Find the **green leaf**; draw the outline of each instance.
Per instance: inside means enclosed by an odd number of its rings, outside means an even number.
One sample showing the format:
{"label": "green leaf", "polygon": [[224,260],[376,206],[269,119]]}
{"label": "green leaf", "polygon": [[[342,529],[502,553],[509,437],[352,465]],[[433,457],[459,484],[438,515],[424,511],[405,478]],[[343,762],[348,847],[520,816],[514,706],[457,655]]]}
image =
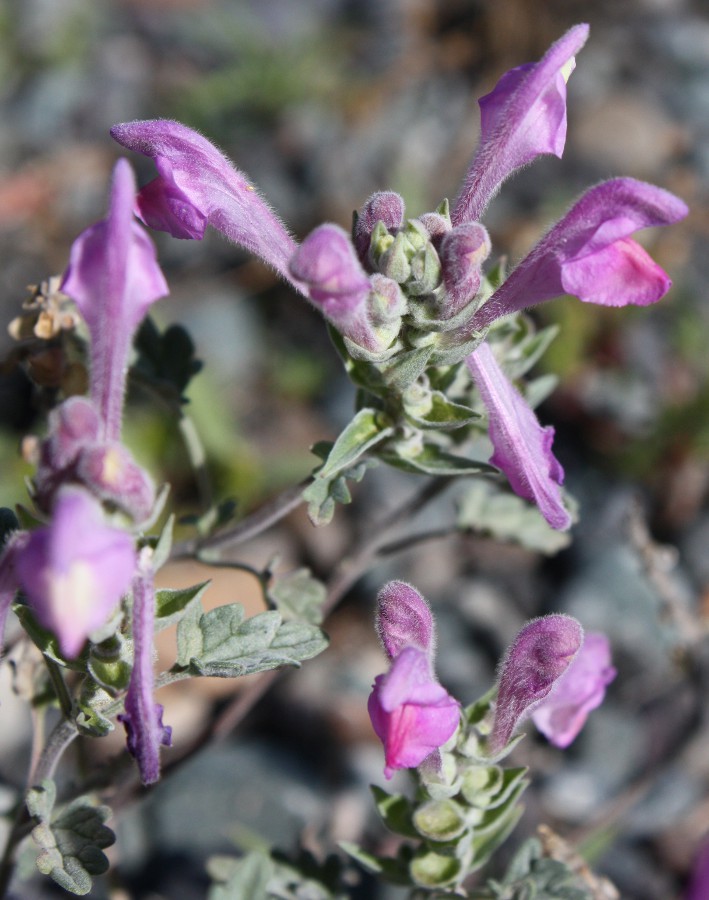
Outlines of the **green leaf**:
{"label": "green leaf", "polygon": [[420,835],[433,841],[446,842],[453,840],[461,835],[466,829],[466,823],[463,810],[456,802],[450,799],[431,800],[417,808],[413,817],[414,824]]}
{"label": "green leaf", "polygon": [[407,410],[407,417],[415,424],[424,429],[433,429],[448,430],[460,428],[482,418],[480,414],[468,407],[450,400],[442,392],[434,391],[430,393],[431,409],[423,415],[415,415]]}
{"label": "green leaf", "polygon": [[328,642],[322,631],[313,625],[302,622],[283,622],[281,614],[275,611],[267,611],[245,620],[243,607],[238,603],[219,607],[195,619],[185,616],[178,626],[178,665],[189,667],[193,673],[204,676],[237,677],[287,665],[298,666],[302,660],[311,658],[324,650]]}
{"label": "green leaf", "polygon": [[52,633],[40,626],[30,608],[25,603],[15,603],[12,607],[26,633],[45,656],[59,665],[73,670],[82,672],[86,671],[87,652],[85,649],[80,656],[74,659],[67,660],[62,656],[57,639]]}
{"label": "green leaf", "polygon": [[203,638],[200,626],[201,619],[204,614],[200,603],[194,603],[187,606],[178,624],[176,637],[177,649],[177,655],[176,662],[178,666],[185,668],[189,667],[190,661],[194,656],[198,656],[203,646]]}
{"label": "green leaf", "polygon": [[512,831],[523,813],[523,806],[516,803],[526,787],[526,782],[520,782],[508,797],[505,803],[484,813],[475,828],[472,842],[473,854],[473,862],[469,869],[471,873],[484,865]]}
{"label": "green leaf", "polygon": [[87,895],[92,889],[92,876],[104,873],[109,867],[108,860],[102,850],[115,843],[115,835],[104,823],[112,813],[107,806],[95,806],[90,798],[85,796],[76,799],[57,815],[52,817],[56,794],[56,788],[51,780],[44,780],[41,786],[28,791],[27,806],[30,815],[40,820],[32,832],[32,837],[40,850],[37,860],[38,871],[49,876],[64,889],[77,895]]}
{"label": "green leaf", "polygon": [[168,561],[172,547],[174,523],[175,519],[174,515],[170,515],[167,520],[159,536],[155,542],[153,553],[152,564],[154,571],[157,571]]}
{"label": "green leaf", "polygon": [[104,737],[115,729],[114,723],[110,719],[103,715],[103,711],[114,702],[110,694],[88,677],[83,683],[77,703],[79,709],[76,719],[76,725],[81,733],[94,737]]}
{"label": "green leaf", "polygon": [[512,767],[503,769],[502,782],[500,788],[491,798],[487,805],[487,809],[494,809],[508,802],[510,798],[513,794],[519,795],[526,787],[528,782],[524,779],[528,771],[528,767]]}
{"label": "green leaf", "polygon": [[120,633],[116,633],[99,644],[91,646],[88,659],[88,671],[97,684],[114,697],[127,689],[132,669],[132,647]]}
{"label": "green leaf", "polygon": [[190,587],[182,589],[161,589],[156,592],[155,628],[156,633],[180,620],[191,603],[199,604],[211,581],[206,581]]}
{"label": "green leaf", "polygon": [[410,865],[410,874],[415,883],[424,887],[443,887],[456,881],[462,871],[462,862],[454,856],[441,853],[422,847],[415,855]]}
{"label": "green leaf", "polygon": [[361,481],[367,468],[377,465],[377,461],[373,459],[366,459],[338,474],[332,479],[321,479],[316,476],[309,486],[304,491],[302,496],[308,503],[308,515],[312,523],[317,527],[328,524],[332,519],[337,503],[346,504],[352,501],[346,479],[357,482]]}
{"label": "green leaf", "polygon": [[502,540],[511,541],[534,551],[552,555],[569,545],[571,538],[568,532],[562,532],[551,528],[537,508],[516,495],[503,490],[491,483],[479,481],[472,484],[463,496],[458,511],[458,526]]}
{"label": "green leaf", "polygon": [[309,569],[303,567],[276,580],[266,588],[268,598],[285,620],[305,621],[313,625],[318,625],[322,622],[323,616],[322,610],[327,594],[324,584],[312,576]]}
{"label": "green leaf", "polygon": [[[372,409],[366,408],[359,411],[341,433],[331,448],[322,466],[317,470],[311,483],[303,493],[303,498],[309,503],[308,514],[313,524],[318,526],[326,524],[331,520],[337,502],[348,503],[351,498],[344,478],[348,478],[359,481],[363,476],[366,467],[364,462],[355,465],[370,448],[392,434],[393,430],[390,426],[382,427],[379,421],[379,413]],[[312,449],[320,456],[324,446],[320,443]]]}
{"label": "green leaf", "polygon": [[232,865],[210,866],[210,874],[221,883],[211,886],[206,900],[268,900],[269,894],[267,890],[268,883],[273,873],[273,862],[265,855],[258,852],[253,852],[238,860],[227,860]]}
{"label": "green leaf", "polygon": [[476,350],[485,338],[487,332],[476,332],[468,338],[462,340],[453,332],[448,332],[441,335],[430,360],[430,364],[436,366],[444,366],[453,365],[460,362]]}
{"label": "green leaf", "polygon": [[476,807],[485,808],[489,806],[493,797],[501,790],[503,783],[503,770],[498,766],[487,766],[472,765],[463,774],[461,785],[461,792],[467,803]]}
{"label": "green leaf", "polygon": [[195,346],[189,334],[183,326],[173,323],[161,334],[151,318],[147,316],[138,331],[134,342],[138,357],[130,372],[132,379],[146,382],[168,402],[187,403],[184,393],[190,381],[202,369],[202,362],[195,357]]}
{"label": "green leaf", "polygon": [[414,826],[412,818],[413,808],[410,800],[401,794],[390,794],[380,787],[373,785],[369,787],[373,795],[376,807],[383,821],[391,831],[405,837],[418,838],[419,834]]}
{"label": "green leaf", "polygon": [[426,369],[433,352],[433,346],[429,345],[397,354],[392,360],[381,366],[382,375],[389,387],[400,393],[416,381]]}
{"label": "green leaf", "polygon": [[350,467],[371,447],[390,435],[394,429],[390,427],[382,427],[379,420],[380,414],[375,410],[366,408],[359,411],[340,434],[334,444],[324,464],[316,474],[316,478],[329,479],[339,472]]}
{"label": "green leaf", "polygon": [[402,885],[411,885],[411,880],[408,867],[409,863],[410,849],[406,847],[401,848],[398,858],[387,858],[378,856],[362,849],[353,843],[345,841],[339,841],[339,847],[367,870],[381,877],[390,883]]}
{"label": "green leaf", "polygon": [[396,454],[395,444],[388,444],[384,450],[377,453],[378,458],[390,465],[408,472],[447,476],[463,476],[475,474],[496,472],[497,470],[483,462],[451,454],[434,444],[424,444],[423,450],[417,455],[413,456]]}

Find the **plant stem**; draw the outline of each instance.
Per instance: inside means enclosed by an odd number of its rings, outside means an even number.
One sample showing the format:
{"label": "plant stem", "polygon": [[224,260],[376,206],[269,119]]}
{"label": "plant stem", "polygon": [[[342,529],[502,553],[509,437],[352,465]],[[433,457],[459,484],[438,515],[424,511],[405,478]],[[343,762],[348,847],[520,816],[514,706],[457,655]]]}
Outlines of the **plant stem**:
{"label": "plant stem", "polygon": [[[191,558],[198,554],[203,561],[211,565],[217,564],[225,552],[262,533],[292,512],[302,503],[302,494],[312,479],[308,478],[296,485],[289,487],[246,517],[232,526],[206,538],[198,538],[183,542],[174,548],[172,558]],[[214,555],[205,553],[205,551],[215,551]]]}
{"label": "plant stem", "polygon": [[63,678],[60,668],[57,663],[45,656],[43,658],[46,666],[57,698],[63,715],[65,719],[71,719],[72,713],[72,701]]}
{"label": "plant stem", "polygon": [[[78,734],[76,726],[72,721],[62,718],[57,723],[48,738],[44,748],[38,759],[32,765],[27,782],[27,790],[43,781],[52,777],[65,750]],[[16,866],[16,851],[20,843],[32,829],[33,823],[25,804],[23,795],[22,801],[18,804],[16,815],[8,837],[0,864],[0,898],[5,898]]]}

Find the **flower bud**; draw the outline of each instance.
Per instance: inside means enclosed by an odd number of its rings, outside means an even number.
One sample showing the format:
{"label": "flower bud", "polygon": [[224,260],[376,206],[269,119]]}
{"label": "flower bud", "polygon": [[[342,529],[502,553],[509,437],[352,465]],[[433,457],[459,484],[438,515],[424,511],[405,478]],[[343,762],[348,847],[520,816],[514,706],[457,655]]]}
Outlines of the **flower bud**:
{"label": "flower bud", "polygon": [[114,504],[137,522],[144,522],[151,514],[155,501],[155,487],[147,472],[138,465],[128,450],[119,443],[96,445],[86,448],[80,452],[77,462],[77,478],[98,497]]}
{"label": "flower bud", "polygon": [[409,584],[393,580],[382,588],[377,599],[377,611],[375,626],[385,651],[390,659],[394,659],[406,646],[414,646],[423,651],[432,659],[435,647],[435,629],[433,617],[428,604],[419,592]]}
{"label": "flower bud", "polygon": [[473,299],[480,286],[481,278],[481,266],[489,254],[491,245],[486,229],[477,223],[466,223],[455,228],[445,234],[441,242],[440,253],[443,280],[448,296],[445,312],[446,318],[454,315],[469,301]]}
{"label": "flower bud", "polygon": [[388,191],[374,193],[366,202],[357,215],[353,235],[354,246],[362,263],[367,264],[370,245],[375,227],[380,223],[386,231],[391,232],[398,230],[403,225],[405,208],[403,199],[395,192]]}
{"label": "flower bud", "polygon": [[499,683],[494,722],[489,741],[491,753],[497,753],[507,745],[517,727],[551,691],[558,679],[564,674],[578,652],[583,642],[583,631],[578,621],[570,616],[556,614],[531,620],[519,633],[508,649],[500,667]]}
{"label": "flower bud", "polygon": [[459,705],[436,680],[432,673],[429,658],[424,651],[414,646],[406,646],[395,658],[388,673],[377,677],[368,704],[368,709],[374,730],[384,745],[385,753],[385,774],[388,779],[396,769],[417,767],[451,737],[459,724],[460,714]]}

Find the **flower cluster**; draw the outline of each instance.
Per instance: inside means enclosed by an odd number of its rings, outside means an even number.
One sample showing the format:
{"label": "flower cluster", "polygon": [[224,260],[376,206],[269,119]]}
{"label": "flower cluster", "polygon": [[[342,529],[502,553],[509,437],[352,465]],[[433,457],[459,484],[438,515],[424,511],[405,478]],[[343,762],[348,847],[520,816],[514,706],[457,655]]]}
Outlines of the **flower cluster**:
{"label": "flower cluster", "polygon": [[556,42],[539,62],[520,66],[505,74],[491,93],[480,99],[482,137],[451,212],[446,201],[435,211],[407,220],[403,199],[393,192],[374,193],[357,214],[352,239],[336,224],[323,224],[298,245],[248,180],[207,140],[184,125],[168,120],[137,121],[114,126],[112,136],[122,145],[154,159],[159,175],[138,194],[137,210],[145,223],[180,238],[202,238],[207,223],[260,257],[314,304],[341,335],[352,357],[383,363],[424,345],[433,349],[432,364],[465,361],[488,414],[493,464],[503,471],[515,493],[536,503],[552,527],[565,530],[572,523],[560,490],[564,471],[552,451],[553,429],[541,427],[525,399],[509,380],[490,346],[482,342],[489,326],[512,313],[568,292],[585,302],[611,306],[654,303],[667,292],[671,280],[630,236],[639,229],[673,223],[687,215],[686,204],[666,191],[630,178],[611,179],[588,190],[492,294],[486,290],[482,267],[490,252],[489,236],[479,221],[503,181],[541,154],[562,155],[566,136],[566,84],[588,34],[588,25],[577,25]]}
{"label": "flower cluster", "polygon": [[124,718],[129,736],[129,747],[138,760],[142,779],[147,784],[159,778],[158,743],[169,743],[169,730],[162,726],[159,707],[152,700],[152,622],[154,594],[148,549],[137,551],[135,534],[151,515],[156,501],[154,483],[121,442],[121,425],[129,354],[136,329],[151,304],[169,292],[149,236],[134,219],[135,179],[129,164],[121,159],[115,167],[108,216],[75,239],[61,290],[75,301],[90,334],[90,398],[70,397],[50,414],[48,435],[41,444],[33,497],[47,524],[31,532],[17,531],[8,538],[0,563],[0,610],[3,625],[9,607],[19,587],[39,623],[56,635],[63,656],[69,660],[81,655],[88,638],[101,639],[101,631],[117,610],[122,597],[132,594],[134,662]]}
{"label": "flower cluster", "polygon": [[[580,732],[590,711],[602,704],[606,687],[617,674],[610,663],[610,648],[606,636],[598,633],[585,635],[578,621],[570,616],[555,614],[529,621],[511,643],[500,666],[493,720],[487,742],[487,752],[494,758],[505,750],[520,724],[531,717],[536,727],[557,747],[566,748]],[[412,586],[401,582],[390,582],[378,594],[376,628],[391,665],[387,673],[376,678],[369,700],[369,711],[374,731],[383,743],[385,754],[385,774],[388,779],[396,769],[437,766],[439,749],[454,735],[460,719],[459,705],[436,680],[433,669],[435,626],[428,604]]]}
{"label": "flower cluster", "polygon": [[460,719],[460,706],[437,681],[434,674],[435,628],[431,611],[421,595],[410,585],[400,582],[391,582],[382,589],[378,597],[377,630],[391,665],[388,673],[377,677],[369,699],[368,708],[373,727],[385,748],[385,774],[388,779],[396,769],[419,767],[426,759],[434,764],[438,749],[454,734]]}

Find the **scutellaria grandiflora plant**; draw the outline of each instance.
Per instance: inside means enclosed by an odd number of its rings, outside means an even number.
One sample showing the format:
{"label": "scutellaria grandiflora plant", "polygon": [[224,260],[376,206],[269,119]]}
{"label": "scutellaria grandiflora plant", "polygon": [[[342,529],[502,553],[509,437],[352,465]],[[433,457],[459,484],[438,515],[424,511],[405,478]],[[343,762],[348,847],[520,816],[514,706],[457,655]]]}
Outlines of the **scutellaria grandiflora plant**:
{"label": "scutellaria grandiflora plant", "polygon": [[[319,461],[307,483],[292,490],[280,506],[230,526],[223,505],[205,515],[187,552],[206,560],[218,540],[261,532],[302,501],[314,526],[325,526],[372,464],[381,463],[421,477],[428,484],[464,477],[478,490],[459,526],[483,525],[474,512],[495,497],[510,497],[551,533],[569,530],[576,508],[563,489],[564,471],[553,450],[554,430],[540,425],[532,408],[544,398],[524,377],[554,337],[552,328],[537,331],[522,310],[563,294],[603,306],[650,305],[666,294],[671,280],[631,236],[640,229],[674,224],[688,213],[683,202],[663,189],[627,177],[605,181],[589,189],[509,273],[482,222],[488,204],[507,178],[542,154],[562,155],[566,138],[566,85],[589,28],[578,24],[552,45],[541,60],[508,71],[481,101],[481,140],[454,202],[412,216],[396,192],[375,192],[355,215],[351,232],[326,222],[298,243],[252,185],[208,139],[174,120],[132,121],[110,129],[119,146],[153,159],[158,176],[138,190],[130,162],[121,157],[114,168],[106,217],[75,239],[63,278],[46,284],[10,331],[19,340],[33,327],[54,336],[63,328],[88,362],[88,391],[70,390],[49,414],[46,433],[35,442],[29,505],[3,511],[0,568],[0,617],[14,616],[41,653],[46,671],[35,703],[53,724],[33,761],[2,862],[2,893],[7,896],[22,841],[36,843],[38,869],[70,893],[89,894],[94,877],[108,870],[109,808],[69,778],[59,792],[53,779],[67,746],[121,729],[144,786],[160,780],[161,748],[171,743],[171,727],[154,695],[158,687],[192,677],[236,678],[305,662],[328,648],[321,622],[334,601],[310,574],[262,580],[268,610],[248,618],[238,602],[204,612],[200,601],[206,586],[155,590],[155,574],[173,553],[166,485],[157,485],[121,440],[126,380],[137,334],[144,365],[173,354],[171,389],[179,416],[181,393],[198,369],[188,336],[179,330],[160,335],[145,318],[150,306],[170,293],[147,229],[159,229],[181,239],[200,240],[208,225],[264,261],[321,312],[346,372],[357,389],[354,416],[333,442],[314,445]],[[347,844],[348,855],[383,879],[409,887],[411,896],[580,899],[596,896],[578,870],[546,853],[538,839],[526,841],[498,881],[479,872],[518,823],[528,770],[506,762],[526,718],[561,749],[571,743],[615,676],[607,638],[563,614],[531,620],[514,639],[500,665],[496,684],[467,709],[436,679],[434,617],[418,590],[395,580],[379,592],[376,625],[390,668],[373,685],[368,712],[384,751],[384,774],[408,769],[414,785],[407,795],[374,788],[375,806],[400,843],[391,857]],[[344,897],[346,890],[333,874],[299,873],[298,863],[256,853],[215,862],[210,897]],[[154,633],[177,622],[177,659],[167,671],[154,671]],[[476,454],[487,434],[492,451]]]}

